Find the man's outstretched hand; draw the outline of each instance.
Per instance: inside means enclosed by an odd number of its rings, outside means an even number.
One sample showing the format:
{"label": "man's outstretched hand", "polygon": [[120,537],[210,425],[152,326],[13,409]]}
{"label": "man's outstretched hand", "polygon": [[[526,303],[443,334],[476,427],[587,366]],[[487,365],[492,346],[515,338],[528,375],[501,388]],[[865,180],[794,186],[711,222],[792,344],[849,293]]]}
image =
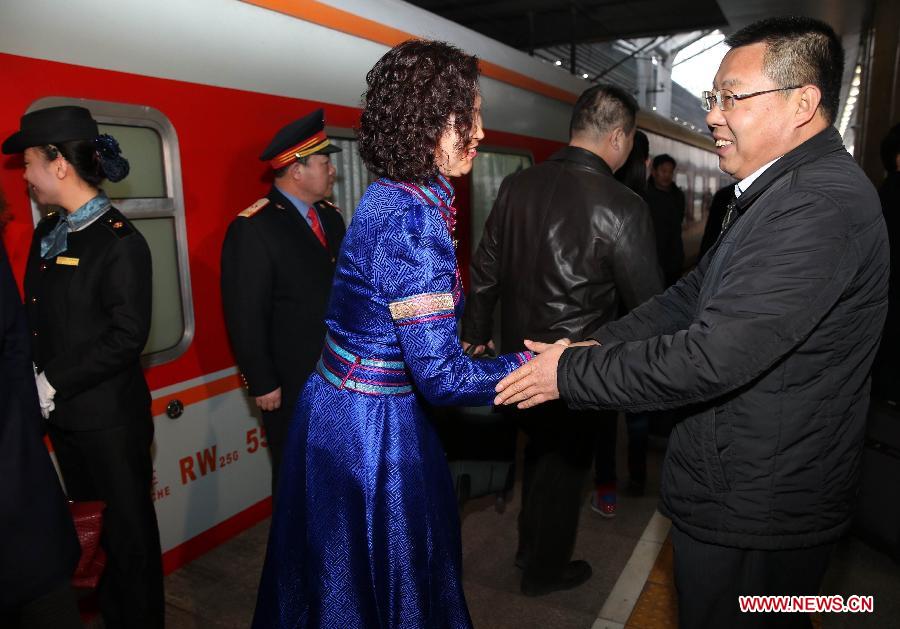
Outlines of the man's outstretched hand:
{"label": "man's outstretched hand", "polygon": [[525,340],[525,346],[536,354],[534,358],[504,378],[496,387],[498,394],[493,402],[497,405],[507,405],[516,404],[517,408],[524,409],[532,407],[544,402],[559,399],[560,395],[557,385],[557,372],[560,355],[568,347],[599,345],[595,340],[573,343],[566,339],[561,339],[552,344]]}

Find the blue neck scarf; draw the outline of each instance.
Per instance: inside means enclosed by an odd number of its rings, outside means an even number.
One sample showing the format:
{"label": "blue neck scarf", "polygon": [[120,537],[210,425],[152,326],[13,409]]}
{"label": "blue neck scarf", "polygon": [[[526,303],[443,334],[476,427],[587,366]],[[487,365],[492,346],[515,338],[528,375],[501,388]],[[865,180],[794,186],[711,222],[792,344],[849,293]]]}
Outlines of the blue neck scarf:
{"label": "blue neck scarf", "polygon": [[66,251],[67,247],[67,237],[69,230],[74,231],[98,217],[110,208],[111,204],[106,194],[102,191],[71,214],[67,214],[62,210],[58,222],[48,234],[41,239],[41,258],[46,259],[54,257]]}

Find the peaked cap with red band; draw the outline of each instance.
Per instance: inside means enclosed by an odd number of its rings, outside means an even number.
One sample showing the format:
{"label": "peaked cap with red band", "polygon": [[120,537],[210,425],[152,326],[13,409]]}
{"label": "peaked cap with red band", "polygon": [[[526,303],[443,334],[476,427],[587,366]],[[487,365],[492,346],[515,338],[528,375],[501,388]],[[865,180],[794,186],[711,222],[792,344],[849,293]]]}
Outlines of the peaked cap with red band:
{"label": "peaked cap with red band", "polygon": [[326,154],[340,152],[342,149],[332,144],[325,133],[325,119],[323,109],[318,109],[308,115],[285,126],[277,132],[269,145],[260,156],[260,160],[269,162],[270,166],[275,170],[291,164],[298,159],[317,153]]}

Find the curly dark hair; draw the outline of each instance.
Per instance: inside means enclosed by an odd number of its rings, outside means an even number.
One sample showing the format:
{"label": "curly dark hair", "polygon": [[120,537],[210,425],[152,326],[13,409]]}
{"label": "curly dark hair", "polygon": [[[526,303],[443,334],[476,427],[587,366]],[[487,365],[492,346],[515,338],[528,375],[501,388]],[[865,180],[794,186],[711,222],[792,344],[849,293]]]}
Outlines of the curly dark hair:
{"label": "curly dark hair", "polygon": [[439,174],[434,153],[453,115],[453,125],[459,139],[458,150],[462,151],[471,143],[475,104],[478,93],[478,59],[445,42],[409,40],[389,50],[366,75],[367,89],[363,97],[363,111],[357,132],[361,157],[371,172],[395,180],[424,184]]}

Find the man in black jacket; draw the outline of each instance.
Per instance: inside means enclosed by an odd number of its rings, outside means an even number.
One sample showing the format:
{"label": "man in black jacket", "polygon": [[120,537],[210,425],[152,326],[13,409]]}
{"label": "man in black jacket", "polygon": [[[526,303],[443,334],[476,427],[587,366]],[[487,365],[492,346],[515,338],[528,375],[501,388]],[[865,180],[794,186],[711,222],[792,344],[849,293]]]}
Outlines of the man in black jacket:
{"label": "man in black jacket", "polygon": [[[739,613],[738,595],[817,595],[833,543],[848,530],[852,520],[869,397],[869,374],[887,307],[889,249],[877,194],[833,128],[844,62],[840,42],[827,24],[804,18],[773,18],[748,26],[727,39],[731,47],[704,98],[721,168],[739,180],[719,243],[692,272],[669,290],[594,334],[591,347],[551,348],[499,385],[499,401],[527,406],[560,396],[574,408],[623,408],[633,411],[685,407],[688,414],[672,431],[663,471],[660,510],[672,520],[680,619],[682,627],[738,627],[772,621],[759,615]],[[780,615],[779,626],[809,626],[808,616]]]}
{"label": "man in black jacket", "polygon": [[[633,144],[637,103],[622,89],[600,84],[582,93],[572,113],[570,143],[545,162],[507,177],[502,184],[472,264],[471,284],[463,324],[464,346],[474,345],[476,355],[491,338],[493,310],[499,298],[502,304],[501,351],[520,351],[526,338],[551,342],[562,337],[581,340],[588,332],[616,318],[621,308],[630,309],[662,290],[649,211],[639,196],[614,179],[613,172],[626,162]],[[529,435],[525,456],[522,510],[520,516],[518,565],[523,568],[522,593],[536,595],[578,586],[591,576],[590,566],[584,561],[570,561],[575,541],[583,484],[593,453],[592,425],[596,424],[596,414],[572,413],[559,403],[521,414],[516,418]],[[604,415],[604,428],[615,430],[615,413]]]}
{"label": "man in black jacket", "polygon": [[338,252],[346,230],[338,208],[323,199],[331,194],[336,172],[328,154],[341,151],[326,138],[324,112],[320,109],[282,128],[259,158],[273,167],[275,180],[267,196],[240,212],[227,231],[221,258],[221,289],[226,325],[245,385],[262,413],[272,464],[272,484],[274,496],[287,428],[299,393],[319,357],[325,338],[324,320]]}

